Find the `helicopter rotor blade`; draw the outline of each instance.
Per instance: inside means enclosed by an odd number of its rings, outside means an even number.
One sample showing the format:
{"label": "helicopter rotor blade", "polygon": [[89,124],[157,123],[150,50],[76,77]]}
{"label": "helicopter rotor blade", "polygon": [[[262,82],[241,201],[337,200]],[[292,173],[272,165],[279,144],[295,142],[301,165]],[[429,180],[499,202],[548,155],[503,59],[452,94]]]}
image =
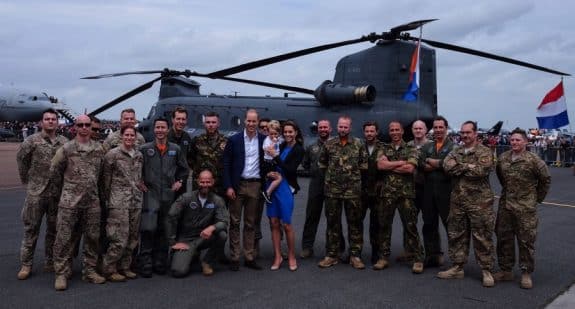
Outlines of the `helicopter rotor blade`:
{"label": "helicopter rotor blade", "polygon": [[[493,54],[460,46],[426,39],[422,39],[421,41],[434,47],[473,55],[481,57],[499,61],[508,63],[533,69],[549,73],[565,76],[570,76],[570,74],[558,71],[548,68],[514,59]],[[412,37],[407,37],[407,39],[412,41],[416,41],[419,39]]]}
{"label": "helicopter rotor blade", "polygon": [[105,104],[93,111],[88,114],[88,116],[94,116],[120,103],[131,97],[132,97],[152,87],[154,83],[163,78],[163,76],[160,76],[130,91],[124,94]]}
{"label": "helicopter rotor blade", "polygon": [[94,76],[83,77],[80,79],[97,79],[113,77],[129,75],[153,74],[160,74],[165,72],[165,70],[150,70],[148,71],[138,71],[126,72],[118,73],[106,74]]}
{"label": "helicopter rotor blade", "polygon": [[424,20],[421,20],[415,21],[397,26],[389,30],[392,33],[398,34],[405,31],[409,31],[417,29],[422,26],[430,22],[438,20],[439,19],[428,19]]}

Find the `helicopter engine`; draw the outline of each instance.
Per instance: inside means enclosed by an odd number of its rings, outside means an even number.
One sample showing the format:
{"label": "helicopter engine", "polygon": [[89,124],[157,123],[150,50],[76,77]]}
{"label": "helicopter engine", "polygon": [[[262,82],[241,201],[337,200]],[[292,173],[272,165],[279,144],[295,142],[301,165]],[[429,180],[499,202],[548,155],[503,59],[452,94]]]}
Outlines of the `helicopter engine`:
{"label": "helicopter engine", "polygon": [[375,87],[371,85],[361,86],[353,86],[336,83],[334,84],[331,80],[326,80],[315,90],[314,95],[317,100],[323,106],[346,105],[370,102],[374,101],[376,95],[376,91]]}

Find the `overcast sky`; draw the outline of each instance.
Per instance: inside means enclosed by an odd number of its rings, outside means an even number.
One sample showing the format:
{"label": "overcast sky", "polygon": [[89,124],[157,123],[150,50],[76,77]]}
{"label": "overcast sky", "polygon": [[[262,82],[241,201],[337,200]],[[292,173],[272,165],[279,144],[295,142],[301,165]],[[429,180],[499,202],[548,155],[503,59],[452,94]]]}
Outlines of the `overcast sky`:
{"label": "overcast sky", "polygon": [[[509,57],[570,73],[575,73],[575,29],[573,21],[575,3],[568,1],[495,0],[389,1],[293,0],[273,1],[195,1],[189,0],[39,1],[0,1],[0,84],[43,91],[62,99],[78,112],[89,111],[154,77],[150,76],[128,76],[94,81],[78,79],[83,76],[127,71],[169,68],[176,69],[189,69],[205,73],[278,54],[322,44],[357,38],[364,34],[387,31],[391,27],[418,19],[439,18],[423,28],[424,38],[463,46]],[[504,128],[536,127],[536,108],[545,94],[561,80],[559,76],[444,50],[436,50],[439,112],[455,126],[468,119],[477,120],[481,127],[489,127],[499,120],[505,121]],[[243,73],[233,76],[267,81],[315,89],[322,81],[333,78],[336,63],[341,57],[371,47],[370,42],[328,51]],[[232,94],[235,90],[241,95],[282,95],[283,91],[215,80],[197,79],[202,85],[201,93]],[[152,104],[157,101],[159,83],[151,89],[101,114],[102,118],[117,119],[121,109],[134,106],[140,119],[147,114]],[[575,122],[575,84],[572,77],[565,77],[564,83],[570,119]]]}

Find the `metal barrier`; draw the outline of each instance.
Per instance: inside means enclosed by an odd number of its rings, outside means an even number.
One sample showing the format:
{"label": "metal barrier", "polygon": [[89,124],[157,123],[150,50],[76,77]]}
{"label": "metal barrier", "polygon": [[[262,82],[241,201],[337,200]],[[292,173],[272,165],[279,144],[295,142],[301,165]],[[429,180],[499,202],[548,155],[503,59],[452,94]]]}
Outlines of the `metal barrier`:
{"label": "metal barrier", "polygon": [[[565,167],[569,167],[575,165],[575,147],[539,147],[532,145],[528,146],[528,150],[536,154],[544,161],[550,166]],[[504,152],[511,149],[511,146],[507,145],[497,145],[494,150],[494,155],[498,157],[500,155]]]}

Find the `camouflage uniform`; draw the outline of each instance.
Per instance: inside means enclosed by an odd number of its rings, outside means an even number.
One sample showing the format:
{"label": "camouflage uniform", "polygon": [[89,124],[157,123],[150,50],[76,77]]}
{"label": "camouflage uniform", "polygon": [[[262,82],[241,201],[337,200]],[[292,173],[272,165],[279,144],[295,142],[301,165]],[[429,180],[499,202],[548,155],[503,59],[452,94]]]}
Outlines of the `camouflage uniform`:
{"label": "camouflage uniform", "polygon": [[[426,256],[428,260],[443,255],[439,233],[439,218],[447,230],[451,190],[451,177],[444,172],[442,165],[445,158],[453,149],[455,144],[447,137],[438,151],[435,140],[423,146],[420,151],[420,163],[419,170],[421,175],[424,176],[423,205],[422,211],[423,225],[422,231]],[[440,160],[439,168],[431,171],[424,171],[425,162],[427,158]]]}
{"label": "camouflage uniform", "polygon": [[[122,139],[121,132],[122,131],[118,130],[112,133],[107,137],[103,143],[103,145],[105,152],[107,152],[112,149],[122,144]],[[141,133],[137,132],[136,131],[135,149],[137,149],[146,142],[145,139]]]}
{"label": "camouflage uniform", "polygon": [[109,151],[104,158],[103,177],[107,212],[108,216],[105,228],[108,245],[103,261],[103,272],[109,275],[118,272],[129,271],[132,260],[132,254],[138,243],[140,219],[143,195],[137,186],[141,180],[143,160],[143,154],[135,149],[130,153],[122,145]]}
{"label": "camouflage uniform", "polygon": [[[422,171],[417,169],[414,171],[415,191],[415,195],[414,204],[418,212],[422,210],[424,202],[424,176]],[[420,154],[421,149],[426,145],[432,142],[427,140],[425,143],[418,145],[415,144],[415,140],[412,140],[406,143],[409,146],[415,147]]]}
{"label": "camouflage uniform", "polygon": [[83,259],[84,273],[95,272],[98,256],[100,229],[100,217],[101,211],[99,197],[99,190],[102,184],[101,176],[104,154],[104,149],[100,143],[91,140],[86,144],[80,144],[75,139],[63,145],[58,151],[51,162],[50,175],[57,188],[61,188],[61,194],[58,206],[57,227],[57,233],[54,248],[54,265],[56,276],[71,274],[71,260],[74,247],[74,227],[77,222],[82,229],[84,238],[83,253]]}
{"label": "camouflage uniform", "polygon": [[467,150],[463,147],[459,147],[450,152],[444,160],[443,167],[446,173],[452,176],[452,188],[448,226],[449,256],[454,265],[463,266],[467,261],[469,251],[470,235],[473,239],[474,252],[478,263],[483,270],[492,272],[494,260],[494,250],[492,238],[494,227],[494,214],[492,206],[494,197],[489,180],[489,174],[493,166],[493,153],[488,147],[478,144],[472,148]]}
{"label": "camouflage uniform", "polygon": [[366,143],[364,141],[364,147],[368,154],[368,169],[362,172],[362,202],[363,212],[362,221],[365,220],[368,208],[370,210],[369,231],[370,242],[372,249],[372,257],[376,257],[380,255],[377,253],[379,245],[378,237],[379,229],[378,218],[376,208],[378,201],[378,193],[383,189],[383,183],[382,179],[383,173],[377,169],[377,165],[378,153],[383,150],[384,144],[378,141],[376,141],[372,150],[371,154],[370,154]]}
{"label": "camouflage uniform", "polygon": [[341,217],[342,205],[345,210],[347,221],[350,246],[350,256],[360,257],[363,244],[362,224],[361,187],[361,171],[368,168],[368,157],[366,149],[360,140],[349,136],[346,144],[342,145],[339,138],[333,138],[327,141],[321,150],[318,162],[320,168],[325,169],[325,183],[324,190],[326,198],[325,211],[327,221],[326,240],[326,256],[334,258],[338,256],[342,231]]}
{"label": "camouflage uniform", "polygon": [[193,164],[192,167],[194,174],[194,178],[196,180],[202,170],[207,169],[211,171],[215,180],[213,189],[216,194],[220,196],[225,196],[225,192],[222,179],[223,175],[223,154],[228,139],[222,134],[216,133],[214,137],[211,137],[204,133],[204,134],[197,136],[192,140],[191,155]]}
{"label": "camouflage uniform", "polygon": [[[401,174],[390,171],[385,171],[383,178],[383,183],[379,201],[376,207],[379,221],[379,232],[378,239],[380,242],[379,250],[380,258],[388,258],[391,252],[391,238],[394,215],[397,208],[403,225],[404,245],[404,249],[406,254],[413,257],[413,262],[423,262],[423,250],[417,228],[417,219],[418,211],[414,204],[415,193],[414,184],[414,174]],[[402,140],[397,150],[393,144],[385,144],[382,150],[381,149],[376,157],[386,156],[389,161],[405,161],[417,167],[418,163],[418,152],[416,148],[408,145]]]}
{"label": "camouflage uniform", "polygon": [[524,272],[531,273],[534,269],[534,247],[537,231],[537,215],[536,206],[543,201],[549,189],[551,179],[548,168],[543,161],[534,154],[528,151],[524,151],[513,161],[512,156],[512,151],[507,151],[499,157],[496,170],[498,178],[502,186],[502,192],[500,197],[496,227],[498,263],[502,271],[511,272],[515,261],[515,239],[517,239],[519,250],[519,267]]}
{"label": "camouflage uniform", "polygon": [[55,153],[63,144],[67,142],[66,138],[62,136],[56,136],[53,142],[45,133],[41,132],[32,135],[25,140],[21,145],[17,154],[17,160],[20,178],[22,183],[27,185],[27,195],[23,207],[21,215],[24,229],[20,253],[20,260],[22,265],[27,266],[32,266],[34,253],[42,222],[42,218],[46,213],[45,258],[45,263],[49,268],[53,263],[53,246],[56,233],[57,203],[58,196],[51,185],[49,176],[46,172],[50,167],[50,163]]}

